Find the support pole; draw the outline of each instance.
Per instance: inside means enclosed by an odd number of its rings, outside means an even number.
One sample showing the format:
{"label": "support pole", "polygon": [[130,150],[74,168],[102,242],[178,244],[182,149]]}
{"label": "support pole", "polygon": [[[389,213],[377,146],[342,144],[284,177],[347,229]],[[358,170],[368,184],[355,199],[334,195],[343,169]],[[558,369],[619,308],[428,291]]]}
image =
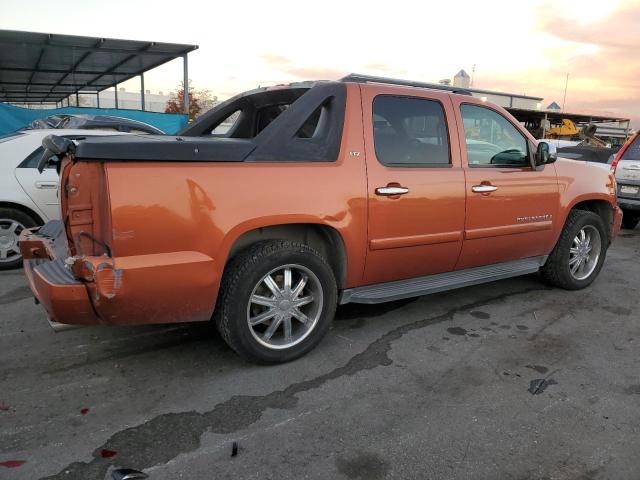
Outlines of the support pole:
{"label": "support pole", "polygon": [[183,93],[184,113],[189,115],[189,86],[188,69],[188,65],[187,54],[183,54]]}
{"label": "support pole", "polygon": [[79,104],[79,96],[77,90],[75,93],[76,107],[77,107],[81,106]]}
{"label": "support pole", "polygon": [[96,104],[97,108],[100,108],[100,102],[99,91],[97,91],[96,94]]}
{"label": "support pole", "polygon": [[115,101],[115,109],[118,109],[118,89],[117,82],[114,87],[114,89],[115,97],[114,95]]}
{"label": "support pole", "polygon": [[145,92],[144,77],[144,73],[140,73],[141,87],[141,110],[144,111],[146,110],[145,105]]}

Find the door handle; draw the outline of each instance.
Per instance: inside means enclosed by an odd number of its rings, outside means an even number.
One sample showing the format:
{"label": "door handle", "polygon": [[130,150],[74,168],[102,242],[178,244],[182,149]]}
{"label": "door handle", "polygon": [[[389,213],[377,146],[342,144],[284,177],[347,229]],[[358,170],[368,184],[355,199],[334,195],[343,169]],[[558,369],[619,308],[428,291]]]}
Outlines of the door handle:
{"label": "door handle", "polygon": [[58,186],[58,182],[52,181],[36,181],[35,184],[36,188],[41,189],[56,189]]}
{"label": "door handle", "polygon": [[405,194],[409,192],[409,188],[398,186],[387,186],[381,187],[376,188],[375,193],[381,196],[396,196]]}
{"label": "door handle", "polygon": [[480,185],[476,185],[472,187],[472,192],[477,193],[488,193],[493,192],[497,190],[497,187],[493,185],[482,184]]}

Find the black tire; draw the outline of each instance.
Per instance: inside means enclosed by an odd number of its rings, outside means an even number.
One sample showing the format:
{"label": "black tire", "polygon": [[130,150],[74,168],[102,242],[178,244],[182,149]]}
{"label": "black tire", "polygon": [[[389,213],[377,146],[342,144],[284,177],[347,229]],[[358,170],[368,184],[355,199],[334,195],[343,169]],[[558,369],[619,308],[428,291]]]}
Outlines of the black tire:
{"label": "black tire", "polygon": [[[541,270],[543,278],[551,285],[569,290],[583,289],[592,283],[600,272],[606,256],[609,240],[604,224],[600,216],[590,211],[578,210],[572,210],[569,215],[556,245]],[[570,252],[574,239],[584,227],[590,226],[596,228],[600,235],[600,253],[594,269],[585,279],[576,279],[571,273],[569,264]]]}
{"label": "black tire", "polygon": [[37,222],[29,215],[17,209],[4,207],[0,207],[0,229],[8,229],[13,222],[17,222],[19,226],[15,231],[10,232],[7,230],[0,230],[0,255],[2,255],[2,250],[4,250],[5,259],[0,258],[0,270],[7,270],[17,268],[22,266],[22,257],[19,251],[12,250],[17,247],[14,233],[19,234],[25,228],[31,228],[37,226]]}
{"label": "black tire", "polygon": [[623,211],[622,228],[627,229],[634,230],[640,222],[640,214],[634,212],[628,211]]}
{"label": "black tire", "polygon": [[[337,302],[337,290],[336,281],[332,270],[325,259],[316,251],[304,244],[285,240],[270,240],[256,243],[235,256],[225,268],[214,315],[216,327],[227,344],[242,357],[254,363],[267,364],[281,363],[296,359],[314,348],[321,340],[329,329],[334,316]],[[316,311],[319,316],[314,325],[300,342],[288,348],[274,349],[260,343],[254,336],[248,320],[249,300],[254,290],[268,273],[287,265],[298,265],[307,269],[315,275],[316,283],[322,290],[322,308],[318,307]]]}

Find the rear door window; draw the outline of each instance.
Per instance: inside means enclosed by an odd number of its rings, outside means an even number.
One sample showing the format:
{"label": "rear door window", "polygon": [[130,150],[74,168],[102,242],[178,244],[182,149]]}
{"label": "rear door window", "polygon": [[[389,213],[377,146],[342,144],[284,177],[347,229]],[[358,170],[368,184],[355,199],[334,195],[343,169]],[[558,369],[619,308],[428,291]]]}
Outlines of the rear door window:
{"label": "rear door window", "polygon": [[380,95],[375,98],[373,104],[373,121],[374,141],[376,156],[382,164],[390,166],[445,166],[450,165],[450,152],[447,127],[444,109],[438,101],[414,97],[406,97],[386,95]]}
{"label": "rear door window", "polygon": [[[44,152],[44,147],[39,147],[22,161],[18,166],[18,168],[36,168]],[[55,168],[53,165],[49,164],[46,168]],[[50,159],[54,160],[55,155],[51,155]]]}
{"label": "rear door window", "polygon": [[[44,152],[44,148],[40,146],[30,154],[19,164],[17,168],[36,168]],[[64,137],[73,140],[77,145],[79,140],[83,140],[92,136],[90,135],[86,136],[66,136]],[[54,161],[56,156],[52,154],[50,158],[53,162],[49,162],[46,167],[48,169],[55,169]]]}

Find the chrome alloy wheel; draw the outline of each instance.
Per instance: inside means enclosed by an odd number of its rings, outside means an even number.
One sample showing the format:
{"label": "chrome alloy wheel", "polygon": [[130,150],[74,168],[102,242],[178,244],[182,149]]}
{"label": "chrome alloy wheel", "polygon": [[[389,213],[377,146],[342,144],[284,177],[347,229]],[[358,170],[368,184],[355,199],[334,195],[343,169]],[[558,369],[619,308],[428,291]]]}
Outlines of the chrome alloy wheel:
{"label": "chrome alloy wheel", "polygon": [[247,308],[247,321],[253,337],[262,345],[271,349],[287,349],[301,342],[313,331],[322,313],[323,301],[323,294],[320,281],[312,271],[302,265],[288,264],[274,269],[265,275],[255,286],[250,296]]}
{"label": "chrome alloy wheel", "polygon": [[592,274],[596,267],[600,257],[602,244],[601,236],[597,228],[591,225],[585,225],[577,234],[573,240],[569,255],[569,264],[570,272],[574,279],[579,280],[583,280],[587,278]]}
{"label": "chrome alloy wheel", "polygon": [[21,256],[18,244],[18,239],[20,234],[25,227],[17,221],[12,219],[0,218],[0,263],[11,262],[16,260]]}

